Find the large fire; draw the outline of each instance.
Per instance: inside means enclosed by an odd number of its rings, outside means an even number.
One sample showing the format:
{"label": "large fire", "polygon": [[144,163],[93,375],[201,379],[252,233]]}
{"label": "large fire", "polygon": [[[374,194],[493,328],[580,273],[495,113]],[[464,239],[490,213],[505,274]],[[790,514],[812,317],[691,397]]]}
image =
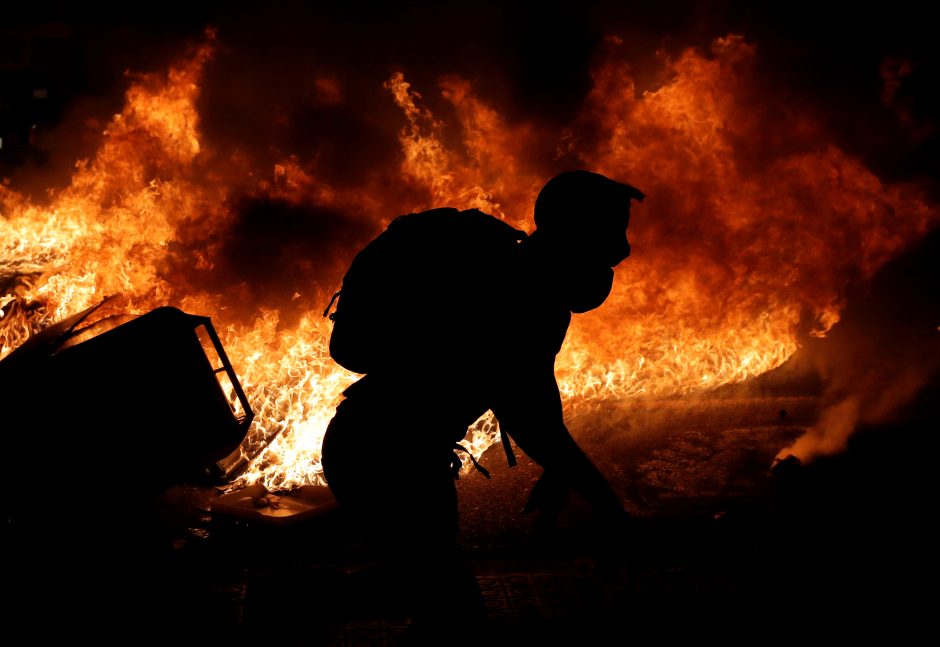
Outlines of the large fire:
{"label": "large fire", "polygon": [[[326,349],[330,329],[320,312],[361,240],[332,242],[331,256],[303,259],[302,273],[321,282],[280,308],[251,304],[247,282],[229,269],[223,282],[191,279],[214,274],[230,231],[239,225],[244,198],[325,209],[359,222],[368,239],[396,215],[443,205],[482,209],[528,231],[537,189],[554,173],[577,165],[641,187],[649,199],[635,211],[630,231],[636,255],[618,268],[614,294],[600,310],[576,318],[555,369],[568,404],[600,397],[673,396],[741,381],[781,365],[797,348],[799,328],[821,336],[838,320],[844,288],[852,278],[866,277],[926,232],[938,216],[917,185],[884,183],[857,160],[836,147],[810,118],[761,94],[750,68],[755,47],[734,36],[717,40],[708,54],[692,50],[664,63],[663,84],[639,95],[612,38],[578,118],[562,134],[542,132],[536,123],[512,123],[462,79],[451,76],[440,81],[441,97],[454,108],[446,119],[435,115],[400,72],[384,84],[405,119],[397,125],[402,157],[395,190],[380,182],[337,189],[318,178],[316,160],[288,159],[260,172],[237,150],[209,150],[201,136],[197,103],[202,75],[214,52],[214,37],[165,73],[136,77],[126,95],[125,107],[109,122],[96,155],[78,163],[69,186],[40,202],[0,185],[0,358],[44,326],[117,293],[115,309],[139,313],[167,303],[212,318],[258,415],[242,451],[251,457],[267,445],[239,481],[281,489],[320,481],[319,445],[341,391],[357,377],[332,364]],[[475,424],[467,442],[478,456],[498,434],[492,419]],[[319,80],[335,104],[343,101],[341,80]],[[539,160],[531,151],[554,150]]]}

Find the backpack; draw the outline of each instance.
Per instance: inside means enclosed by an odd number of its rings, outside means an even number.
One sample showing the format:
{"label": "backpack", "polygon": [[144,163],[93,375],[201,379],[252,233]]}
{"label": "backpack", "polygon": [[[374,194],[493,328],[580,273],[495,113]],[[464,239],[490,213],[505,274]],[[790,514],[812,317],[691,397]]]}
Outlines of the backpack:
{"label": "backpack", "polygon": [[[502,261],[511,257],[526,234],[491,216],[476,210],[459,211],[452,208],[443,208],[400,216],[355,256],[343,279],[340,291],[336,293],[324,313],[333,323],[329,346],[331,357],[342,366],[356,373],[366,373],[406,358],[422,358],[432,362],[435,352],[447,353],[461,344],[461,331],[467,331],[479,314],[505,266]],[[329,311],[338,298],[335,312]]]}

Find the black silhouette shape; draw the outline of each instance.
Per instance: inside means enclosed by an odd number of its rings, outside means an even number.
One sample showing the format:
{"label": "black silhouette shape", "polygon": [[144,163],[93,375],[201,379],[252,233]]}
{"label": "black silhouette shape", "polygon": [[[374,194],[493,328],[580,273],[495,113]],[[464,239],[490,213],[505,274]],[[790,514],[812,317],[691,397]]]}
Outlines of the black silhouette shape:
{"label": "black silhouette shape", "polygon": [[589,499],[599,519],[613,521],[625,516],[621,501],[566,430],[553,368],[573,313],[600,307],[611,290],[614,267],[631,254],[626,234],[632,199],[643,200],[641,191],[583,169],[558,175],[544,186],[535,203],[536,232],[529,236],[478,210],[440,209],[401,217],[357,255],[345,277],[334,320],[330,352],[339,363],[366,376],[347,389],[323,440],[324,475],[342,507],[400,572],[403,596],[414,600],[414,626],[436,644],[452,644],[473,638],[473,628],[482,626],[483,606],[476,584],[455,543],[458,527],[455,443],[465,435],[468,425],[491,408],[504,433],[546,470],[533,489],[526,510],[556,515],[569,487]]}

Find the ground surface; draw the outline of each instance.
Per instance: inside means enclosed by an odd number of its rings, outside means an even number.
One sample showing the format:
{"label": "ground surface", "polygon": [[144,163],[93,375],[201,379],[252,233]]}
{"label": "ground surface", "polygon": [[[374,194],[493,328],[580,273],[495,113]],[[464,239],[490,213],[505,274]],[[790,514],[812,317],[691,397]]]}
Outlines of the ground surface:
{"label": "ground surface", "polygon": [[[932,583],[930,434],[922,421],[859,434],[846,455],[771,473],[773,457],[816,419],[818,402],[814,397],[783,397],[734,397],[625,404],[606,402],[571,413],[571,428],[623,499],[633,522],[619,534],[598,536],[583,503],[573,499],[554,533],[534,533],[532,518],[518,514],[540,470],[521,455],[518,467],[509,470],[498,444],[482,458],[494,478],[470,472],[459,481],[462,541],[487,602],[495,644],[652,644],[673,630],[724,632],[730,609],[758,609],[774,625],[786,626],[821,608],[856,608],[854,600],[878,601],[919,600],[917,590]],[[6,595],[18,600],[10,619],[42,618],[28,625],[41,635],[63,629],[124,642],[128,625],[137,636],[166,632],[176,643],[225,644],[262,638],[307,645],[397,645],[407,631],[406,602],[363,547],[327,518],[280,528],[253,524],[209,512],[218,491],[210,486],[185,484],[144,500],[83,491],[66,506],[46,509],[36,521],[7,523],[8,555],[5,565]],[[893,626],[912,627],[908,617]]]}

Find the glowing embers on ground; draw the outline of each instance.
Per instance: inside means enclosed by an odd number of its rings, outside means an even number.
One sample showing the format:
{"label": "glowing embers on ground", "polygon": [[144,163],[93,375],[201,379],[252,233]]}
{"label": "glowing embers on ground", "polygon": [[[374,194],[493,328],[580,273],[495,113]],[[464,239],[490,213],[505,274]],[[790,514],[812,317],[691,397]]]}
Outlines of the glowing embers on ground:
{"label": "glowing embers on ground", "polygon": [[[70,185],[40,202],[0,185],[0,350],[4,355],[37,330],[116,292],[123,296],[114,308],[137,313],[167,304],[212,318],[257,414],[243,451],[252,456],[266,446],[240,481],[281,489],[320,481],[319,444],[342,390],[357,377],[332,364],[327,351],[329,326],[319,313],[365,235],[319,241],[324,258],[276,258],[314,288],[270,300],[255,279],[225,257],[226,245],[243,218],[243,197],[303,207],[312,218],[339,213],[373,236],[396,215],[434,207],[480,208],[524,229],[531,229],[531,209],[539,187],[551,176],[573,166],[589,168],[640,187],[649,198],[634,210],[630,231],[635,256],[618,267],[614,291],[603,308],[576,318],[555,369],[568,404],[599,397],[675,396],[747,379],[780,365],[797,348],[799,327],[822,334],[837,321],[847,282],[866,277],[925,233],[938,215],[917,185],[884,183],[859,161],[836,147],[826,133],[794,104],[781,111],[777,94],[753,72],[754,46],[735,36],[717,40],[709,55],[691,49],[663,63],[661,86],[639,95],[616,39],[609,39],[593,73],[594,85],[577,117],[562,133],[538,120],[514,121],[477,94],[470,82],[453,76],[442,79],[439,93],[453,109],[435,116],[400,72],[383,82],[390,102],[402,110],[398,123],[388,124],[387,137],[401,146],[400,169],[376,169],[361,186],[336,187],[322,181],[316,159],[289,157],[262,168],[231,142],[231,149],[212,150],[202,137],[196,99],[214,47],[213,37],[166,73],[134,76],[122,112],[110,121],[95,155],[78,163]],[[477,456],[494,440],[495,424],[482,419],[467,438]],[[346,105],[339,78],[330,99],[338,109]]]}

